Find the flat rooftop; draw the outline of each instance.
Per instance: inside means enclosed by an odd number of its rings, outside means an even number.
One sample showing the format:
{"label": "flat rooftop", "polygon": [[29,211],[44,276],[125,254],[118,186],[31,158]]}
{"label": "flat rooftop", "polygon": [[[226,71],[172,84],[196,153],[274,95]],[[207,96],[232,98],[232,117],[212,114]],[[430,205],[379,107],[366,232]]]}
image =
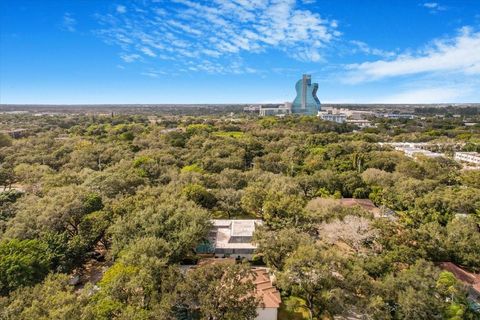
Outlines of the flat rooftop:
{"label": "flat rooftop", "polygon": [[216,248],[247,249],[254,249],[257,247],[250,242],[252,241],[244,242],[230,242],[232,237],[251,238],[254,232],[257,225],[263,224],[262,220],[216,220],[211,220],[215,229],[215,233],[214,238],[211,239],[214,244]]}

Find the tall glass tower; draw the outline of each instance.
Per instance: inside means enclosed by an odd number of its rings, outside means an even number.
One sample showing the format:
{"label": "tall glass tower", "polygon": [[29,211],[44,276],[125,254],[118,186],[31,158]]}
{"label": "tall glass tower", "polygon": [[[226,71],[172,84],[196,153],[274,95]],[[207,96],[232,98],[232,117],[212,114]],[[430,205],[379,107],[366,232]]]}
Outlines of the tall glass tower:
{"label": "tall glass tower", "polygon": [[311,75],[304,74],[302,78],[296,83],[295,87],[297,94],[296,98],[293,102],[291,111],[293,114],[316,115],[320,110],[321,104],[316,94],[318,87],[318,83],[311,83]]}

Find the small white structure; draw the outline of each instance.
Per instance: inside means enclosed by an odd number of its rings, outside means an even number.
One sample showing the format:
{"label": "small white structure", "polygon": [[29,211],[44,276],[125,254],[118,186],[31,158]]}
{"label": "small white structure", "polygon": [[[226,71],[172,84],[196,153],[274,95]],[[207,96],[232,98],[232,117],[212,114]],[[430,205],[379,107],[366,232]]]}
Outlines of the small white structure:
{"label": "small white structure", "polygon": [[427,149],[432,146],[433,145],[431,145],[427,143],[405,142],[379,142],[378,144],[382,146],[385,145],[391,146],[398,150],[400,150],[404,148],[412,148],[423,149]]}
{"label": "small white structure", "polygon": [[456,152],[454,156],[454,158],[457,162],[458,161],[466,162],[478,165],[480,165],[480,154],[476,152]]}
{"label": "small white structure", "polygon": [[407,156],[411,158],[416,158],[419,154],[430,158],[440,157],[444,155],[440,153],[434,152],[427,149],[436,146],[426,143],[401,142],[399,143],[391,143],[385,142],[387,143],[378,143],[382,146],[386,145],[394,147],[396,151],[401,151]]}
{"label": "small white structure", "polygon": [[416,116],[412,114],[398,114],[390,113],[384,114],[380,113],[376,115],[378,116],[376,117],[381,117],[391,119],[414,119]]}
{"label": "small white structure", "polygon": [[416,156],[421,155],[431,158],[439,157],[443,156],[442,154],[438,153],[432,152],[428,150],[417,148],[409,148],[399,147],[395,147],[395,150],[402,151],[407,156],[411,158],[415,158]]}
{"label": "small white structure", "polygon": [[222,220],[216,219],[212,220],[213,226],[209,236],[209,240],[213,247],[214,253],[216,257],[238,257],[251,259],[257,246],[252,243],[253,234],[255,230],[256,226],[263,224],[262,220]]}
{"label": "small white structure", "polygon": [[368,120],[346,120],[346,123],[355,125],[361,128],[365,128],[372,127],[372,125],[370,121]]}

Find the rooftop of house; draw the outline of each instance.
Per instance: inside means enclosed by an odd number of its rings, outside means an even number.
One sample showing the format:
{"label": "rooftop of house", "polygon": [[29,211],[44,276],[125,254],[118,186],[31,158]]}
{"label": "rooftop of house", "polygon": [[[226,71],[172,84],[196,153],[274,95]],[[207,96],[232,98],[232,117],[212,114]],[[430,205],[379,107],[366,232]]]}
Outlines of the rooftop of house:
{"label": "rooftop of house", "polygon": [[259,298],[260,302],[260,306],[263,308],[279,308],[281,302],[281,298],[280,293],[273,284],[270,276],[266,268],[253,268],[255,275],[254,283],[256,287],[255,296]]}
{"label": "rooftop of house", "polygon": [[211,220],[215,229],[212,241],[215,245],[216,248],[227,248],[238,249],[242,248],[247,249],[256,249],[255,245],[251,243],[251,239],[255,230],[256,226],[262,224],[262,220]]}
{"label": "rooftop of house", "polygon": [[[259,307],[266,308],[279,308],[281,302],[281,298],[280,293],[274,285],[274,284],[267,268],[263,267],[256,267],[252,269],[254,278],[252,279],[256,289],[254,294],[259,300]],[[199,261],[198,266],[210,265],[215,264],[236,264],[235,259],[231,258],[218,259],[214,258],[209,258],[207,259],[203,259]]]}

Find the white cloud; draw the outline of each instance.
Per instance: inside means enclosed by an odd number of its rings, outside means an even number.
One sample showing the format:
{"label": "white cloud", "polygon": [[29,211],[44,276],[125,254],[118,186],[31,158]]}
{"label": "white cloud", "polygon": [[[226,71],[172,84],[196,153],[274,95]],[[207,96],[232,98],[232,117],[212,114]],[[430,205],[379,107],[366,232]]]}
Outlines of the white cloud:
{"label": "white cloud", "polygon": [[140,50],[142,53],[148,56],[152,57],[156,57],[156,55],[150,48],[146,47],[141,47]]}
{"label": "white cloud", "polygon": [[72,17],[73,16],[69,13],[65,13],[62,20],[62,28],[67,31],[71,32],[75,32],[77,23],[76,19]]}
{"label": "white cloud", "polygon": [[350,41],[350,43],[354,46],[353,51],[354,54],[358,51],[369,55],[373,55],[382,57],[387,58],[395,56],[395,53],[391,51],[388,51],[375,48],[371,48],[367,43],[361,41],[355,40]]}
{"label": "white cloud", "polygon": [[[145,0],[137,10],[128,11],[122,6],[116,6],[116,12],[99,16],[99,22],[104,26],[96,32],[109,43],[119,45],[124,55],[133,53],[148,57],[168,57],[182,64],[194,60],[200,62],[207,60],[214,63],[224,57],[232,58],[239,57],[244,53],[258,53],[273,49],[279,50],[296,59],[307,61],[322,61],[324,48],[341,34],[337,31],[338,23],[334,20],[326,20],[317,13],[299,7],[296,0],[213,0],[206,2],[186,0],[166,0],[174,5],[162,4],[160,8],[154,1]],[[208,65],[209,70],[219,70]],[[248,66],[241,69],[247,71]]]}
{"label": "white cloud", "polygon": [[125,6],[123,5],[119,5],[116,7],[116,11],[121,14],[123,14],[127,12],[127,10]]}
{"label": "white cloud", "polygon": [[438,3],[432,2],[426,2],[428,3],[424,3],[423,6],[430,9],[433,9],[438,7]]}
{"label": "white cloud", "polygon": [[169,20],[167,23],[171,25],[173,27],[181,30],[187,33],[193,34],[194,35],[199,36],[203,33],[199,30],[194,29],[187,25],[183,25],[183,24],[173,20]]}
{"label": "white cloud", "polygon": [[473,32],[471,28],[464,27],[456,37],[448,39],[435,40],[425,49],[420,51],[416,54],[402,54],[397,56],[391,60],[381,60],[370,62],[365,62],[358,64],[351,64],[346,67],[349,72],[345,80],[346,82],[355,83],[408,75],[427,73],[457,73],[467,75],[476,75],[480,74],[480,32]]}
{"label": "white cloud", "polygon": [[129,63],[133,62],[140,59],[141,57],[140,55],[136,54],[123,54],[120,56],[123,61]]}
{"label": "white cloud", "polygon": [[148,71],[147,71],[140,73],[142,75],[153,78],[158,78],[162,75],[168,74],[166,72],[157,70],[150,70]]}
{"label": "white cloud", "polygon": [[439,4],[440,3],[432,2],[426,2],[422,4],[422,6],[430,10],[431,13],[437,13],[438,11],[442,11],[446,10],[446,7]]}

